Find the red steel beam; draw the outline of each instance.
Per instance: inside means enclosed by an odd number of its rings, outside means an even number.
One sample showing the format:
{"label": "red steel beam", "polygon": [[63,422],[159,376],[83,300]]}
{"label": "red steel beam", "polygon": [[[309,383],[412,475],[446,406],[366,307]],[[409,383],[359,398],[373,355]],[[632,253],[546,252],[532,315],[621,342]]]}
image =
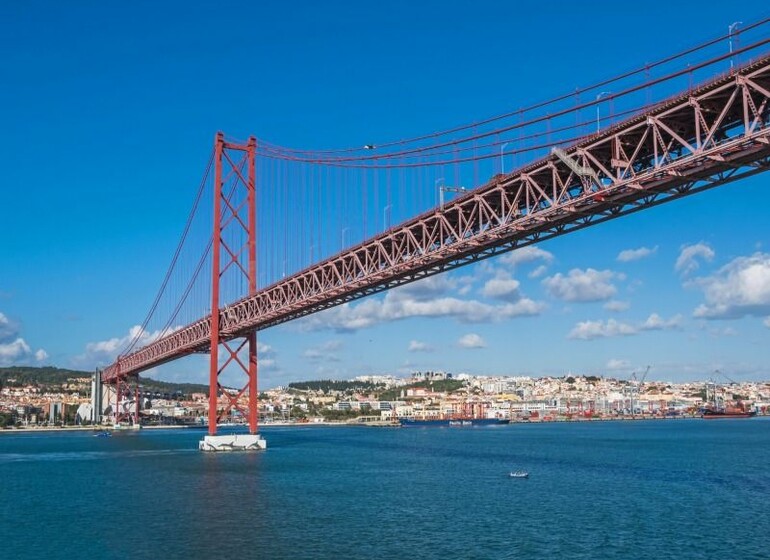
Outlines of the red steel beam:
{"label": "red steel beam", "polygon": [[218,362],[220,338],[219,329],[220,323],[214,319],[215,310],[219,311],[220,299],[220,278],[222,218],[222,163],[224,148],[224,139],[222,133],[217,133],[215,140],[215,146],[214,163],[215,167],[214,178],[214,207],[212,253],[212,272],[211,305],[212,314],[209,318],[210,332],[208,339],[210,361],[208,423],[210,435],[215,435],[218,417],[218,378],[220,371]]}
{"label": "red steel beam", "polygon": [[[244,341],[234,349],[227,342],[236,337],[224,336],[218,318],[221,310],[220,285],[224,273],[233,265],[234,274],[244,274],[248,281],[248,296],[256,294],[256,217],[255,172],[256,140],[252,137],[245,146],[226,142],[222,133],[218,133],[215,138],[214,161],[214,209],[212,243],[212,272],[211,309],[215,311],[208,318],[209,329],[208,350],[210,355],[208,429],[210,435],[216,435],[218,421],[235,409],[248,417],[250,433],[255,434],[257,430],[257,351],[255,331],[243,333]],[[220,375],[228,366],[239,368],[247,375],[246,383],[235,398],[222,391],[218,380]],[[246,210],[248,214],[245,223],[239,214],[244,206],[231,204],[223,190],[225,182],[223,167],[226,163],[233,176],[233,189],[246,189]],[[234,251],[224,242],[223,233],[227,227],[243,230],[247,237],[247,267],[241,263],[241,251]],[[230,156],[231,152],[245,152],[245,162],[248,168],[247,178],[243,177],[238,168],[243,162],[236,164]],[[248,345],[248,362],[244,365],[237,353]],[[238,400],[244,393],[248,399],[248,409],[244,410]],[[220,345],[224,346],[226,359],[220,364]],[[223,397],[224,406],[219,407],[220,397]]]}

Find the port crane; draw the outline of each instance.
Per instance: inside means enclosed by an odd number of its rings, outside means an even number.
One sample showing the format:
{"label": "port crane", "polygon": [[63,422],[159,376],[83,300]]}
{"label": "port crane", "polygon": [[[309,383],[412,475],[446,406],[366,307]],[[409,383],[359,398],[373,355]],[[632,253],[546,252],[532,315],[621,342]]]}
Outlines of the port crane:
{"label": "port crane", "polygon": [[630,409],[632,416],[636,414],[636,404],[642,386],[649,372],[651,366],[647,365],[645,370],[639,379],[635,371],[631,374],[629,382],[628,392],[630,396]]}
{"label": "port crane", "polygon": [[716,369],[713,376],[705,383],[705,398],[706,406],[710,406],[716,410],[722,410],[725,408],[727,400],[724,395],[725,390],[722,384],[720,384],[718,380],[720,376],[727,380],[732,385],[739,385],[735,381],[718,369]]}

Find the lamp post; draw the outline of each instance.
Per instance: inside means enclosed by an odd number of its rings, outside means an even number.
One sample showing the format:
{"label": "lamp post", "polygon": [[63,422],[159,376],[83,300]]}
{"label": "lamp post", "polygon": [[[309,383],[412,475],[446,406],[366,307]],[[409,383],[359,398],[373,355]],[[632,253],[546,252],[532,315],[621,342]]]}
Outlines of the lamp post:
{"label": "lamp post", "polygon": [[600,132],[600,109],[598,101],[603,97],[612,93],[611,91],[603,91],[596,95],[596,99],[597,103],[596,112],[597,134]]}
{"label": "lamp post", "polygon": [[345,242],[346,236],[346,232],[350,229],[346,227],[342,229],[341,234],[341,250],[344,250],[346,247]]}
{"label": "lamp post", "polygon": [[436,190],[436,194],[435,205],[438,205],[439,201],[441,197],[441,184],[446,180],[442,177],[435,180],[434,185]]}
{"label": "lamp post", "polygon": [[507,145],[509,145],[509,142],[506,142],[500,146],[500,154],[501,170],[501,174],[505,174],[504,163],[504,150]]}
{"label": "lamp post", "polygon": [[466,191],[465,187],[459,186],[461,187],[441,186],[439,190],[440,198],[440,208],[443,212],[444,206],[444,192],[463,193]]}
{"label": "lamp post", "polygon": [[389,229],[389,219],[385,219],[390,217],[390,213],[389,212],[392,208],[392,204],[387,204],[383,209],[383,229],[384,231],[388,229]]}
{"label": "lamp post", "polygon": [[730,59],[730,68],[732,72],[734,65],[733,56],[732,58],[733,50],[733,42],[732,37],[735,30],[742,22],[738,21],[733,23],[728,26],[728,39]]}

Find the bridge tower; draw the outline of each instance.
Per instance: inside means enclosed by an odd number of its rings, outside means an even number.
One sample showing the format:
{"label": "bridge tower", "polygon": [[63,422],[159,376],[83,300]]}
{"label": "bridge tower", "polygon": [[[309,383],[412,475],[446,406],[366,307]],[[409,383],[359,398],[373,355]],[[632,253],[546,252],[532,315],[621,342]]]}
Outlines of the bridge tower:
{"label": "bridge tower", "polygon": [[[248,292],[238,297],[254,295],[257,290],[256,228],[256,139],[251,136],[245,145],[227,141],[220,131],[215,137],[214,156],[214,203],[212,253],[210,362],[208,424],[208,435],[200,444],[201,450],[244,449],[264,448],[264,440],[258,436],[257,352],[256,332],[252,332],[240,340],[224,330],[223,318],[229,309],[220,307],[224,277],[226,273],[246,280]],[[218,422],[233,412],[237,411],[248,420],[250,437],[216,436]],[[247,378],[242,388],[234,392],[225,391],[219,382],[220,376],[228,367],[240,370]],[[247,359],[242,357],[245,348]]]}

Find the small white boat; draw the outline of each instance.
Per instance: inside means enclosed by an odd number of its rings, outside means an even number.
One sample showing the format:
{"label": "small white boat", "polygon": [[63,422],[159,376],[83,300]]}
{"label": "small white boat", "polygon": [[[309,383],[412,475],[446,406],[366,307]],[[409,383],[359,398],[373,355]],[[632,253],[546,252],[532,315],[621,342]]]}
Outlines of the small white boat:
{"label": "small white boat", "polygon": [[509,477],[514,478],[528,478],[529,474],[528,472],[524,471],[513,471],[509,473]]}

